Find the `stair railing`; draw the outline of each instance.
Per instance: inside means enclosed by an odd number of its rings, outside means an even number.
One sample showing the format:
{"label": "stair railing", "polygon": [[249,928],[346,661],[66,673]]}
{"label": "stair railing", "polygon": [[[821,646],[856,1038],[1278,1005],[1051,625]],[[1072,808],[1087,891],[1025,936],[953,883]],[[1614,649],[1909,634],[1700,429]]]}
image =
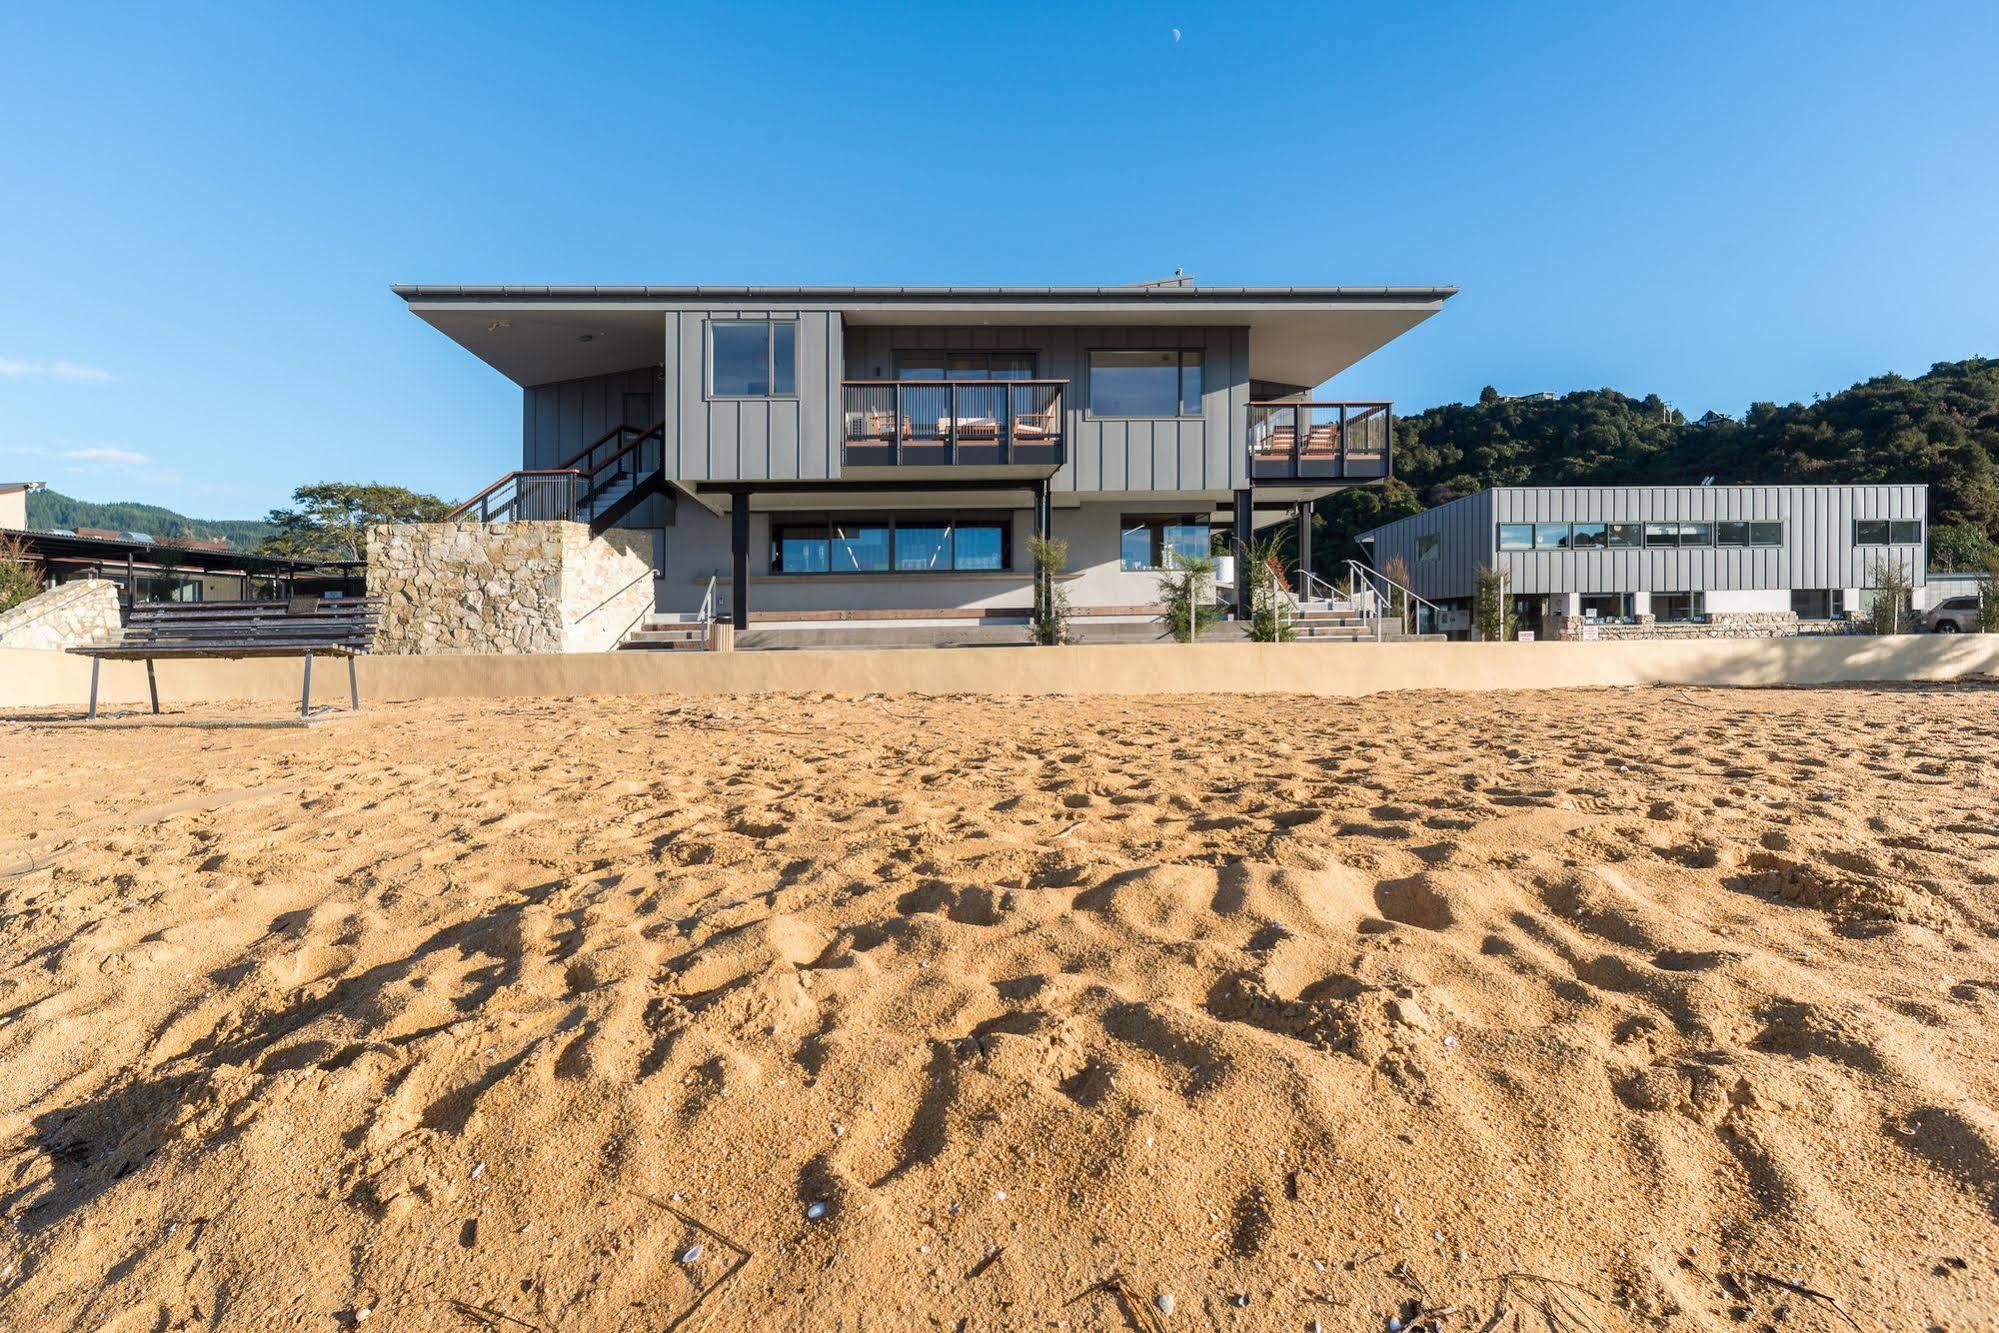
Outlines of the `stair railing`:
{"label": "stair railing", "polygon": [[1416,617],[1418,608],[1427,608],[1431,612],[1433,624],[1440,613],[1436,605],[1381,572],[1354,560],[1347,560],[1349,594],[1362,609],[1363,616],[1373,622],[1377,643],[1385,638],[1385,619],[1397,601],[1395,594],[1401,594],[1401,611],[1398,617],[1398,631],[1404,628],[1403,617]]}
{"label": "stair railing", "polygon": [[616,470],[637,455],[632,467],[634,482],[645,471],[643,449],[648,441],[663,440],[664,421],[647,428],[619,425],[599,436],[554,469],[521,469],[510,472],[446,515],[448,521],[495,522],[522,519],[576,520],[618,475]]}

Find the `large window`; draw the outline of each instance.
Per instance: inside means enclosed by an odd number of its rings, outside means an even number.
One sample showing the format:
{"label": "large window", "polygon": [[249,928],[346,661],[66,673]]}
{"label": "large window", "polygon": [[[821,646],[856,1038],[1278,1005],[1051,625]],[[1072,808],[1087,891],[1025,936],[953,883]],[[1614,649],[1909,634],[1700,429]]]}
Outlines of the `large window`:
{"label": "large window", "polygon": [[796,354],[797,324],[791,321],[718,322],[710,323],[710,392],[717,397],[795,397],[797,390]]}
{"label": "large window", "polygon": [[1641,525],[1632,523],[1606,523],[1604,527],[1604,546],[1609,549],[1626,549],[1637,548],[1642,545],[1642,532]]}
{"label": "large window", "polygon": [[1699,591],[1683,592],[1661,592],[1651,594],[1652,615],[1658,623],[1689,623],[1704,620],[1704,595]]}
{"label": "large window", "polygon": [[1202,408],[1202,352],[1191,350],[1116,351],[1099,350],[1090,352],[1089,412],[1092,417],[1163,417],[1200,415]]}
{"label": "large window", "polygon": [[1606,544],[1606,525],[1599,523],[1579,523],[1571,525],[1570,549],[1602,549]]}
{"label": "large window", "polygon": [[1855,520],[1854,525],[1854,542],[1858,545],[1919,545],[1922,541],[1922,523],[1918,520]]}
{"label": "large window", "polygon": [[1502,551],[1524,551],[1533,549],[1535,529],[1533,524],[1503,523],[1498,525],[1498,549]]}
{"label": "large window", "polygon": [[1644,526],[1644,542],[1647,547],[1703,547],[1712,545],[1713,538],[1712,525],[1705,523],[1649,523]]}
{"label": "large window", "polygon": [[948,380],[971,381],[1032,379],[1034,375],[1034,356],[1030,353],[904,351],[896,355],[896,377],[903,380]]}
{"label": "large window", "polygon": [[1121,567],[1127,571],[1147,571],[1169,568],[1172,559],[1207,558],[1212,552],[1212,526],[1205,517],[1189,515],[1147,516],[1126,515],[1121,518]]}
{"label": "large window", "polygon": [[1002,571],[1008,566],[1010,520],[1004,515],[947,515],[917,513],[905,515],[778,517],[773,520],[770,561],[773,574],[849,574]]}
{"label": "large window", "polygon": [[1633,598],[1630,593],[1597,593],[1581,595],[1579,599],[1581,616],[1587,621],[1622,623],[1632,619]]}
{"label": "large window", "polygon": [[1570,525],[1565,523],[1535,523],[1534,528],[1534,544],[1536,550],[1548,550],[1567,549],[1570,542]]}
{"label": "large window", "polygon": [[1812,621],[1826,621],[1836,619],[1835,608],[1838,604],[1838,593],[1833,589],[1793,589],[1790,593],[1790,604],[1792,612],[1801,620]]}
{"label": "large window", "polygon": [[1727,546],[1776,547],[1782,545],[1782,523],[1772,522],[1720,522],[1715,525],[1716,545]]}

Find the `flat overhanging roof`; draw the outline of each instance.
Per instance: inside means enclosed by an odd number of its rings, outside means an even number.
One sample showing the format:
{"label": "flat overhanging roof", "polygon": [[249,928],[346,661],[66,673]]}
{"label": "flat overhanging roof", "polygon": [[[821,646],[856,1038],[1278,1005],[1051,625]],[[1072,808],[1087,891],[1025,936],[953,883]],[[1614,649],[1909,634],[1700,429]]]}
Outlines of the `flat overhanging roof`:
{"label": "flat overhanging roof", "polygon": [[847,324],[864,325],[1039,326],[1058,324],[1143,323],[1246,327],[1251,331],[1251,379],[1311,387],[1334,376],[1436,312],[1458,289],[1442,286],[1201,287],[1185,285],[1102,287],[565,286],[399,285],[391,288],[416,314],[522,387],[658,364],[663,360],[663,314],[682,309],[836,309]]}

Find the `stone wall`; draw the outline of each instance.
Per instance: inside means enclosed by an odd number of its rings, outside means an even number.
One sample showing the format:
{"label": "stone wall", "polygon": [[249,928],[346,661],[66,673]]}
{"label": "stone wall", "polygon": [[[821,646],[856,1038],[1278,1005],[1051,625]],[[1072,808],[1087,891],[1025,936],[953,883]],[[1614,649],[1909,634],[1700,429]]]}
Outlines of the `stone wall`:
{"label": "stone wall", "polygon": [[1548,639],[1566,641],[1581,641],[1585,626],[1595,625],[1598,640],[1670,639],[1748,639],[1792,637],[1801,633],[1801,623],[1793,611],[1775,612],[1720,612],[1711,614],[1700,623],[1659,622],[1649,614],[1637,616],[1632,623],[1613,623],[1557,614],[1548,618]]}
{"label": "stone wall", "polygon": [[483,524],[472,522],[375,526],[368,533],[367,591],[384,599],[375,651],[388,654],[539,654],[607,651],[654,606],[652,543],[648,534],[615,530],[593,538],[585,524],[559,521],[521,521]]}
{"label": "stone wall", "polygon": [[82,579],[65,583],[42,593],[0,615],[0,647],[55,650],[107,642],[116,637],[121,624],[119,591],[116,584],[100,579]]}

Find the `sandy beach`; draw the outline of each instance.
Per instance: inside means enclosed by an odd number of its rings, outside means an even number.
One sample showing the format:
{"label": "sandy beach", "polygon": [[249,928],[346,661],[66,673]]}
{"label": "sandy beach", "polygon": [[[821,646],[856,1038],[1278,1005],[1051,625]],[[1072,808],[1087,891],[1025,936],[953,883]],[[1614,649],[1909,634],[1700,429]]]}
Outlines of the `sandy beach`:
{"label": "sandy beach", "polygon": [[1428,1329],[1999,1329],[1999,686],[1912,687],[1094,699],[640,697],[396,704],[309,729],[0,725],[0,1329],[1310,1329]]}

